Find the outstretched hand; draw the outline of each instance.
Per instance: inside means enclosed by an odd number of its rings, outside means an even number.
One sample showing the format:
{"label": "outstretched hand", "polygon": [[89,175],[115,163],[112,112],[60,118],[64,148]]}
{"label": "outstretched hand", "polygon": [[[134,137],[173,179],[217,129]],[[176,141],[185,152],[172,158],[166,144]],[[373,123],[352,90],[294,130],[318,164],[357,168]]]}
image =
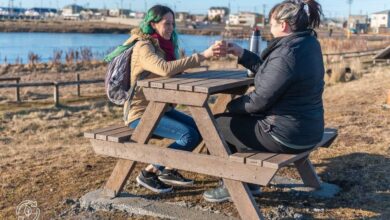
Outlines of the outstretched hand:
{"label": "outstretched hand", "polygon": [[213,57],[219,57],[226,56],[227,52],[226,47],[226,42],[224,41],[216,41],[216,42],[203,52],[202,55],[207,59]]}
{"label": "outstretched hand", "polygon": [[238,45],[234,43],[230,42],[229,44],[228,42],[227,53],[232,54],[240,58],[240,56],[241,58],[244,52],[243,48],[242,48]]}

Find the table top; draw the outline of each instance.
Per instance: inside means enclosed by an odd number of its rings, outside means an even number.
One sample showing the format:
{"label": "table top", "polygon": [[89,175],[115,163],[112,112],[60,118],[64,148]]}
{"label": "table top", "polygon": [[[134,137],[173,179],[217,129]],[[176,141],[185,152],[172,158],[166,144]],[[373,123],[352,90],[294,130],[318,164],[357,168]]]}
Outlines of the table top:
{"label": "table top", "polygon": [[166,89],[170,90],[185,91],[201,93],[207,93],[209,94],[221,92],[226,90],[235,88],[243,86],[248,86],[253,84],[254,79],[246,77],[247,72],[242,70],[214,70],[212,71],[207,71],[191,73],[183,74],[178,75],[170,77],[160,77],[149,79],[142,80],[138,81],[137,85],[142,87],[149,88]]}

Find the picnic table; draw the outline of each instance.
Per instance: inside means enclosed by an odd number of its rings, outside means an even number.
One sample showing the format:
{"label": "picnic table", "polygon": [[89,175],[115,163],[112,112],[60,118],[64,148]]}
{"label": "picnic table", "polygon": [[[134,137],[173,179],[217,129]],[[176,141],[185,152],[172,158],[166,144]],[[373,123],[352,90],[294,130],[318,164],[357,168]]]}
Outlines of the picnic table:
{"label": "picnic table", "polygon": [[[320,181],[309,159],[310,151],[298,154],[280,154],[265,152],[243,152],[232,154],[225,140],[217,128],[214,114],[224,112],[227,104],[234,96],[244,94],[253,83],[253,78],[246,77],[246,71],[228,70],[222,71],[209,71],[180,75],[169,78],[156,78],[139,81],[137,85],[143,87],[144,94],[149,103],[138,125],[134,131],[122,124],[87,132],[83,136],[90,138],[95,153],[102,155],[114,157],[119,159],[112,173],[104,187],[105,194],[112,197],[118,196],[122,190],[130,174],[135,167],[136,161],[147,163],[159,164],[183,170],[210,175],[222,178],[242,219],[263,219],[260,210],[249,190],[246,183],[252,183],[267,186],[279,169],[292,163],[296,166],[306,186],[320,188]],[[199,131],[208,150],[210,155],[196,153],[158,147],[147,143],[151,137],[154,129],[170,104],[177,104],[187,106],[198,127]],[[337,129],[326,129],[322,141],[317,146],[329,146],[337,135]],[[218,97],[212,109],[208,101],[210,96],[218,93]]]}

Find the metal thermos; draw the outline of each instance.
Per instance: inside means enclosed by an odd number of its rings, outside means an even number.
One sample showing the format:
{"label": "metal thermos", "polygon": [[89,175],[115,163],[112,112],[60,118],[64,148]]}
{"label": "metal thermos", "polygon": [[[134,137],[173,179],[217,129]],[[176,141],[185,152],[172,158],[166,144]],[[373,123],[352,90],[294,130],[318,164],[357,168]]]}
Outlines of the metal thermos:
{"label": "metal thermos", "polygon": [[[260,43],[261,39],[260,30],[256,27],[253,31],[250,40],[250,46],[249,50],[254,53],[258,55],[260,55]],[[247,70],[247,76],[250,77],[254,77],[255,75],[256,74],[249,70]]]}

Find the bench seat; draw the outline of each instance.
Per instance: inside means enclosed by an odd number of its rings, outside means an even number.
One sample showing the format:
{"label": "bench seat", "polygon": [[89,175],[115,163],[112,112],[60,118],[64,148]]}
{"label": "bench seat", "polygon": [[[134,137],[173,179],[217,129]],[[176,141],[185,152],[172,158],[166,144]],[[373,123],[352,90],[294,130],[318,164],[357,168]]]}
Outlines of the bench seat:
{"label": "bench seat", "polygon": [[[268,185],[274,174],[281,168],[290,164],[294,163],[303,178],[306,185],[318,188],[321,184],[308,158],[309,154],[318,147],[326,147],[330,145],[337,136],[337,129],[326,128],[324,134],[322,141],[313,150],[297,154],[282,154],[263,152],[254,152],[236,153],[231,155],[227,158],[220,157],[164,148],[146,144],[140,144],[130,141],[133,130],[123,125],[114,125],[106,128],[98,129],[84,133],[84,136],[90,139],[94,150],[97,154],[131,160],[134,160],[146,163],[157,163],[163,165],[185,170],[195,172],[243,181],[263,185]],[[302,175],[311,175],[307,179]],[[185,161],[191,161],[190,165]],[[236,170],[241,170],[241,172],[236,172]],[[312,170],[310,173],[307,169]],[[212,169],[209,168],[212,164]],[[298,168],[303,165],[303,168]]]}

